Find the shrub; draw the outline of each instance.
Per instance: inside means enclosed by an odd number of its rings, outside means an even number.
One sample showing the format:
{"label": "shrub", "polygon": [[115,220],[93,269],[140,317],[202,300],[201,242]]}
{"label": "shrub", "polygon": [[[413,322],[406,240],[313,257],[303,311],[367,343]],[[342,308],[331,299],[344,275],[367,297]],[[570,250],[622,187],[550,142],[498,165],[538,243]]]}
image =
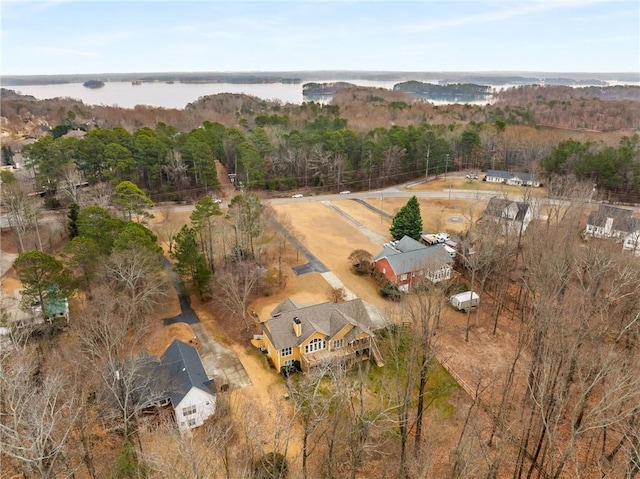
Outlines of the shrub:
{"label": "shrub", "polygon": [[330,287],[329,290],[328,294],[329,292],[330,301],[334,303],[339,303],[344,301],[346,296],[346,293],[344,288],[336,287]]}
{"label": "shrub", "polygon": [[452,283],[447,287],[446,291],[446,295],[449,296],[468,291],[469,287],[464,283],[460,282],[454,282],[456,283]]}
{"label": "shrub", "polygon": [[393,283],[389,282],[386,285],[379,289],[381,296],[387,299],[394,301],[400,301],[402,294],[397,285]]}
{"label": "shrub", "polygon": [[373,268],[371,275],[373,278],[376,284],[379,288],[383,288],[388,283],[388,279],[386,277],[380,270]]}
{"label": "shrub", "polygon": [[282,479],[286,477],[288,466],[285,456],[276,452],[268,453],[255,460],[253,466],[253,479]]}
{"label": "shrub", "polygon": [[143,463],[137,460],[131,443],[127,441],[124,444],[122,452],[115,460],[112,467],[112,473],[111,477],[115,479],[136,477],[137,478],[144,478],[148,477],[148,467]]}
{"label": "shrub", "polygon": [[353,266],[353,272],[358,275],[363,276],[368,275],[372,275],[374,270],[373,264],[369,262],[363,262],[361,263]]}

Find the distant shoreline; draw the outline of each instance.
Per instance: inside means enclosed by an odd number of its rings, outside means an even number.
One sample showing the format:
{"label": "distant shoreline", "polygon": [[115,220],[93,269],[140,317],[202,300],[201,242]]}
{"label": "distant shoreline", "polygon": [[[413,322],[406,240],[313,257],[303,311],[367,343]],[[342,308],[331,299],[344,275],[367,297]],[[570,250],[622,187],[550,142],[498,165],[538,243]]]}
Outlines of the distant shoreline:
{"label": "distant shoreline", "polygon": [[191,84],[210,83],[266,84],[274,83],[295,84],[311,81],[332,81],[346,79],[357,79],[371,81],[394,81],[401,82],[413,80],[427,82],[437,82],[489,84],[493,85],[547,83],[558,85],[576,86],[608,81],[623,83],[640,84],[640,74],[636,72],[613,72],[607,73],[569,72],[450,72],[330,71],[301,71],[297,72],[195,72],[123,73],[39,75],[3,75],[0,79],[0,83],[3,87],[29,85],[49,85],[73,83],[82,83],[88,80],[97,80],[105,82],[139,82],[143,83],[170,82]]}

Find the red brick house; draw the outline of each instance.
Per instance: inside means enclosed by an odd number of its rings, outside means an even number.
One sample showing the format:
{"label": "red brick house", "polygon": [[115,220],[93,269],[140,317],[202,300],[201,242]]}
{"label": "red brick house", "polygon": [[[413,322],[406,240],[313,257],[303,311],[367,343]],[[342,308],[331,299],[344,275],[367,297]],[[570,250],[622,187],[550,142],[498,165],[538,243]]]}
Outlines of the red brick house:
{"label": "red brick house", "polygon": [[382,252],[375,256],[373,260],[375,268],[382,272],[388,280],[396,284],[402,292],[408,292],[413,285],[422,283],[426,280],[435,283],[450,279],[453,261],[443,244],[427,246],[405,235],[401,240],[384,244]]}

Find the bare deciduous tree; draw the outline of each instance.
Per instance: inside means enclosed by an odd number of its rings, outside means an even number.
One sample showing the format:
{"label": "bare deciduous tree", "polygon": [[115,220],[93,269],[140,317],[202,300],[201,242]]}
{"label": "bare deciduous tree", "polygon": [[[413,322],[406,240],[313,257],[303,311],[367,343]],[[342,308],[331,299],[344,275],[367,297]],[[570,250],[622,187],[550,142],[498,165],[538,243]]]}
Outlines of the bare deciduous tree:
{"label": "bare deciduous tree", "polygon": [[266,270],[253,262],[245,261],[232,264],[227,270],[219,272],[216,277],[212,286],[212,290],[215,291],[215,301],[220,305],[225,307],[233,314],[240,318],[245,329],[249,330],[252,326],[247,317],[247,303],[255,292],[256,288],[265,275]]}
{"label": "bare deciduous tree", "polygon": [[11,352],[4,351],[0,360],[0,448],[3,454],[17,461],[26,477],[53,478],[61,474],[68,439],[78,411],[75,397],[68,389],[62,372],[53,370],[44,371],[36,354],[27,349],[16,349]]}

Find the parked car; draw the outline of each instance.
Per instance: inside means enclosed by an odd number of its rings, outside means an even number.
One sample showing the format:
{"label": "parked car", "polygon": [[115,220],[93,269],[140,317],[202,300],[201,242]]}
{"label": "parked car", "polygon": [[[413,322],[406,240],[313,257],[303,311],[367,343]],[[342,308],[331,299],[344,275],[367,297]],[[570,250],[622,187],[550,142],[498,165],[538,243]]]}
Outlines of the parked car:
{"label": "parked car", "polygon": [[303,196],[303,194],[296,194],[292,195],[292,198],[302,198]]}
{"label": "parked car", "polygon": [[478,175],[474,174],[467,174],[466,177],[467,179],[474,180],[474,179],[476,180],[478,179]]}
{"label": "parked car", "polygon": [[450,235],[447,233],[439,233],[435,235],[435,236],[438,243],[444,243],[449,240],[450,240]]}
{"label": "parked car", "polygon": [[424,243],[428,245],[434,245],[438,243],[437,235],[433,234],[424,234],[420,236],[422,237],[421,238]]}
{"label": "parked car", "polygon": [[213,203],[217,204],[221,204],[222,202],[222,200],[218,198],[213,198]]}
{"label": "parked car", "polygon": [[343,191],[342,191],[338,194],[343,195],[349,194],[351,193],[350,190],[345,190]]}

